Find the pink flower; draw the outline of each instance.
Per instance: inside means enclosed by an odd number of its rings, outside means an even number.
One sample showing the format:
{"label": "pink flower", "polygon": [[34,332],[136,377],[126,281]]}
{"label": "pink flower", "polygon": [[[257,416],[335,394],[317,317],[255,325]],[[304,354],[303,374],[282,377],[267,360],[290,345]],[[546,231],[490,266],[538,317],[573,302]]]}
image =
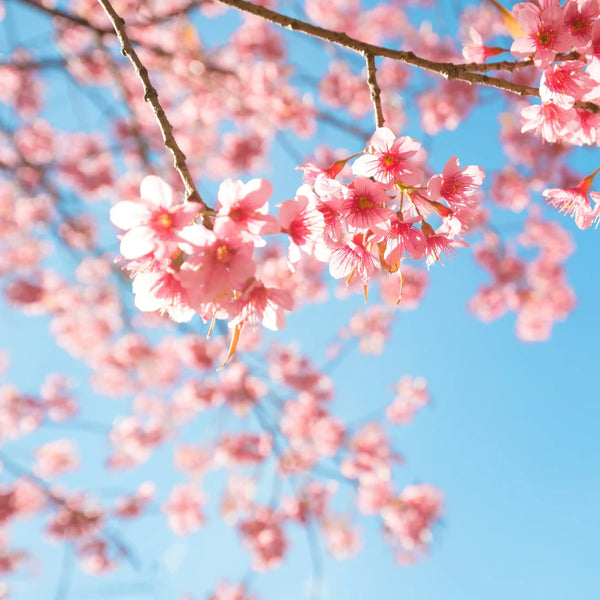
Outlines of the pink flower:
{"label": "pink flower", "polygon": [[216,590],[208,597],[208,600],[256,600],[256,596],[251,596],[246,592],[245,585],[241,583],[235,584],[224,582],[220,582],[217,586]]}
{"label": "pink flower", "polygon": [[[185,228],[180,236],[193,246],[193,256],[185,262],[177,276],[186,290],[189,303],[195,307],[208,303],[226,303],[233,297],[234,292],[242,290],[248,280],[255,274],[256,266],[253,257],[254,247],[253,243],[234,236],[227,236],[225,232],[227,226],[223,221],[220,230],[222,237],[198,224]],[[229,227],[234,226],[230,220]],[[203,309],[195,308],[202,313]]]}
{"label": "pink flower", "polygon": [[430,398],[425,379],[421,378],[416,378],[406,375],[399,380],[395,387],[397,395],[392,403],[388,407],[386,411],[386,416],[391,423],[407,425],[411,423],[415,413],[429,403]]}
{"label": "pink flower", "polygon": [[442,262],[441,257],[442,254],[452,257],[457,253],[456,247],[464,247],[469,245],[465,242],[451,239],[444,234],[435,232],[427,223],[423,223],[422,230],[425,235],[426,241],[425,262],[428,268],[438,261]]}
{"label": "pink flower", "polygon": [[299,400],[291,400],[284,403],[283,413],[280,424],[281,432],[288,440],[292,448],[308,450],[317,457],[331,457],[335,455],[343,444],[345,435],[345,428],[342,421],[333,417],[310,397],[302,395]]}
{"label": "pink flower", "polygon": [[261,462],[271,454],[273,447],[273,442],[271,434],[266,431],[258,435],[244,433],[236,434],[224,434],[218,442],[214,450],[214,459],[216,464],[222,465],[230,468],[236,466],[257,464]]}
{"label": "pink flower", "polygon": [[386,185],[399,184],[407,186],[418,185],[421,181],[421,170],[408,160],[415,155],[420,147],[420,143],[407,136],[396,138],[393,132],[385,126],[377,129],[370,142],[367,152],[361,156],[353,163],[352,170],[354,174],[366,177],[372,177],[377,181]]}
{"label": "pink flower", "polygon": [[395,457],[392,453],[389,440],[382,427],[378,422],[372,421],[362,426],[353,437],[350,443],[350,456],[342,461],[340,468],[341,473],[346,477],[359,480],[362,485],[373,485],[377,482],[388,482],[391,477],[391,462]]}
{"label": "pink flower", "polygon": [[370,244],[364,242],[364,234],[357,234],[345,243],[334,244],[329,264],[330,275],[336,279],[345,278],[349,282],[356,273],[364,284],[369,280],[380,266],[380,264],[369,248]]}
{"label": "pink flower", "polygon": [[191,476],[197,477],[202,475],[213,468],[214,460],[213,450],[206,447],[198,447],[191,444],[183,444],[177,446],[174,451],[174,464],[176,468],[182,470]]}
{"label": "pink flower", "polygon": [[202,494],[195,486],[190,484],[175,486],[172,490],[167,501],[162,506],[162,510],[166,513],[169,527],[178,535],[184,536],[194,532],[204,523],[204,515],[203,510],[204,498]]}
{"label": "pink flower", "polygon": [[117,561],[109,556],[109,545],[105,540],[99,539],[93,539],[85,543],[77,548],[77,558],[83,570],[92,575],[99,575],[108,573],[116,569],[118,565]]}
{"label": "pink flower", "polygon": [[360,549],[361,545],[361,538],[359,533],[346,519],[333,517],[327,517],[322,526],[322,530],[328,552],[335,558],[339,560],[350,558],[356,555]]}
{"label": "pink flower", "polygon": [[600,193],[594,192],[590,192],[590,196],[596,204],[593,209],[587,195],[597,171],[592,174],[582,179],[576,187],[568,189],[554,188],[545,190],[543,194],[549,204],[557,208],[560,212],[573,217],[577,226],[581,229],[587,229],[596,221],[600,219]]}
{"label": "pink flower", "polygon": [[189,306],[187,293],[180,280],[173,272],[167,271],[162,272],[147,270],[137,274],[132,284],[132,288],[135,295],[135,304],[138,309],[144,312],[152,312],[156,311],[165,312],[176,322],[188,322],[196,312]]}
{"label": "pink flower", "polygon": [[155,484],[150,481],[146,481],[139,486],[133,495],[121,497],[116,501],[114,511],[117,516],[121,518],[136,518],[140,516],[147,505],[153,498],[155,494]]}
{"label": "pink flower", "polygon": [[312,519],[317,520],[321,520],[325,515],[329,501],[335,493],[337,489],[337,484],[329,481],[327,485],[317,481],[311,481],[300,489],[295,496],[291,496],[285,497],[281,502],[287,517],[305,525]]}
{"label": "pink flower", "polygon": [[389,197],[383,188],[366,177],[358,176],[354,180],[350,185],[347,192],[346,197],[341,207],[341,215],[347,224],[358,229],[366,230],[394,217],[394,213],[391,209],[387,208],[387,204]]}
{"label": "pink flower", "polygon": [[256,494],[256,481],[251,477],[234,473],[230,475],[222,496],[220,505],[223,518],[228,524],[235,523],[240,515],[250,510],[253,506]]}
{"label": "pink flower", "polygon": [[432,537],[431,528],[435,520],[441,516],[443,505],[443,494],[432,486],[427,484],[422,485],[413,485],[406,487],[396,499],[391,500],[381,512],[385,528],[391,536],[393,540],[399,542],[402,548],[411,552],[422,550],[428,545]]}
{"label": "pink flower", "polygon": [[287,549],[287,542],[282,531],[282,517],[271,508],[264,506],[258,506],[248,518],[239,524],[239,528],[244,544],[250,548],[253,556],[252,568],[257,571],[266,571],[278,567],[283,560],[283,556]]}
{"label": "pink flower", "polygon": [[299,261],[301,256],[300,250],[315,257],[318,261],[327,262],[329,255],[329,251],[324,241],[323,236],[325,225],[323,215],[317,209],[317,200],[309,185],[304,184],[297,191],[295,199],[283,202],[279,208],[278,220],[282,231],[289,236],[290,242],[288,253],[288,264],[293,265]]}
{"label": "pink flower", "polygon": [[558,65],[553,65],[546,69],[543,74],[540,83],[540,96],[543,103],[552,103],[561,108],[567,109],[572,108],[576,100],[581,100],[587,94],[593,90],[596,84],[588,74],[582,71],[586,63],[575,61],[567,61]]}
{"label": "pink flower", "polygon": [[68,471],[77,469],[79,462],[76,445],[70,440],[64,439],[60,439],[40,446],[36,452],[36,464],[34,468],[35,473],[41,477],[46,477],[57,476]]}
{"label": "pink flower", "polygon": [[230,328],[247,323],[252,326],[261,323],[266,328],[274,331],[281,330],[285,327],[285,312],[293,309],[294,302],[291,296],[283,290],[275,288],[268,288],[260,281],[254,280],[242,293],[239,299],[235,301],[232,310],[232,318],[230,322]]}
{"label": "pink flower", "polygon": [[533,130],[547,141],[552,143],[563,141],[565,137],[575,134],[579,126],[577,114],[573,108],[568,109],[564,109],[551,102],[540,105],[531,105],[526,107],[521,111],[522,123],[521,133]]}
{"label": "pink flower", "polygon": [[485,173],[481,167],[473,165],[460,169],[459,159],[454,155],[446,163],[441,175],[436,175],[431,178],[428,183],[428,191],[431,199],[436,201],[442,196],[454,210],[457,207],[452,205],[467,206],[472,206],[477,203],[477,197],[473,195],[477,189],[481,186],[485,178]]}
{"label": "pink flower", "polygon": [[527,58],[532,55],[536,66],[540,68],[547,68],[554,59],[556,54],[568,51],[571,46],[571,35],[565,27],[563,9],[553,2],[547,3],[541,7],[531,2],[521,2],[513,7],[513,12],[525,34],[514,41],[511,47],[511,53],[518,58]]}
{"label": "pink flower", "polygon": [[379,513],[383,507],[387,504],[391,497],[393,492],[393,488],[391,480],[383,478],[364,478],[359,482],[357,501],[357,506],[362,513],[369,515],[374,515]]}
{"label": "pink flower", "polygon": [[47,533],[52,538],[64,541],[65,540],[75,541],[85,536],[97,534],[101,529],[104,517],[103,512],[94,504],[84,496],[80,494],[76,494],[65,499],[60,505],[60,507],[47,525]]}
{"label": "pink flower", "polygon": [[597,0],[569,0],[564,7],[564,22],[572,37],[572,42],[575,49],[581,52],[588,46],[592,33],[592,28],[594,23],[600,12],[600,9]]}
{"label": "pink flower", "polygon": [[484,45],[482,37],[474,27],[469,27],[469,34],[472,42],[464,45],[462,52],[464,59],[470,62],[484,63],[488,58],[505,52],[504,48],[496,47],[492,47]]}
{"label": "pink flower", "polygon": [[494,175],[491,191],[491,198],[493,202],[504,208],[517,212],[521,212],[530,202],[529,187],[529,179],[513,168],[511,167],[506,167]]}
{"label": "pink flower", "polygon": [[402,310],[413,310],[417,308],[425,295],[428,282],[428,273],[405,263],[400,271],[387,277],[381,278],[379,283],[381,298],[386,304],[397,307]]}
{"label": "pink flower", "polygon": [[278,233],[279,227],[275,218],[268,214],[268,202],[273,190],[272,185],[267,179],[253,179],[246,183],[227,179],[221,183],[218,194],[217,213],[214,224],[214,232],[216,236],[221,237],[228,236],[234,229],[243,241],[251,241],[258,246],[265,245],[262,235]]}
{"label": "pink flower", "polygon": [[113,224],[127,232],[121,238],[120,251],[124,258],[132,260],[152,255],[159,260],[167,259],[178,249],[179,231],[191,222],[198,213],[199,207],[193,203],[176,203],[170,186],[157,176],[146,176],[142,181],[140,188],[140,199],[136,201],[121,201],[114,205],[110,212],[110,218]]}

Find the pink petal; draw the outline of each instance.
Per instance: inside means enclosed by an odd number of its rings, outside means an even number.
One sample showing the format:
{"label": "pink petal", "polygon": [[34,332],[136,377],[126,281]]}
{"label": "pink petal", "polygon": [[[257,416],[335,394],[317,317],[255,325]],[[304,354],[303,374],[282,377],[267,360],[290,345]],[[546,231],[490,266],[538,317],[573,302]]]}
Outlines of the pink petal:
{"label": "pink petal", "polygon": [[381,127],[376,130],[375,134],[371,137],[370,145],[375,152],[379,152],[383,153],[389,150],[392,146],[396,138],[395,134],[387,127]]}
{"label": "pink petal", "polygon": [[532,40],[529,36],[522,36],[513,42],[511,46],[510,51],[516,58],[526,58],[535,52],[535,47]]}
{"label": "pink petal", "polygon": [[243,186],[242,193],[244,197],[244,204],[249,205],[256,210],[266,206],[269,199],[273,192],[273,185],[266,179],[252,179]]}
{"label": "pink petal", "polygon": [[217,211],[221,208],[230,208],[239,198],[243,184],[240,180],[226,179],[220,184],[218,192]]}
{"label": "pink petal", "polygon": [[138,202],[126,201],[121,201],[114,205],[110,211],[110,219],[113,224],[120,229],[127,230],[137,227],[145,222],[149,219],[150,213],[146,206]]}
{"label": "pink petal", "polygon": [[152,230],[146,227],[137,227],[130,230],[121,238],[120,251],[124,258],[131,260],[144,256],[154,251],[156,246],[152,236]]}
{"label": "pink petal", "polygon": [[459,160],[457,156],[453,156],[447,161],[443,169],[442,174],[444,178],[448,178],[451,175],[459,171],[460,169]]}
{"label": "pink petal", "polygon": [[163,180],[159,176],[149,175],[142,180],[140,188],[140,198],[157,206],[169,207],[173,205],[173,196],[171,187]]}
{"label": "pink petal", "polygon": [[525,33],[532,34],[536,33],[540,24],[540,9],[529,3],[523,2],[513,6],[513,13],[522,29]]}

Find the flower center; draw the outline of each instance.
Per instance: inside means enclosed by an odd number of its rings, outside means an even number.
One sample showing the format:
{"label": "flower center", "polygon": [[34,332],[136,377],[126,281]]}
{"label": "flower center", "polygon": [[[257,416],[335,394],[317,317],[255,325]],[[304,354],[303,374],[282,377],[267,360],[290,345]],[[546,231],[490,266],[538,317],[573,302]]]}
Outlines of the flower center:
{"label": "flower center", "polygon": [[232,220],[237,221],[241,221],[243,217],[242,210],[238,207],[237,207],[229,212],[229,216]]}
{"label": "flower center", "polygon": [[173,222],[170,214],[168,213],[164,213],[159,216],[157,220],[160,226],[164,227],[165,228],[171,228],[173,224]]}
{"label": "flower center", "polygon": [[225,262],[229,260],[230,256],[230,251],[228,246],[226,245],[222,245],[217,248],[216,253],[216,257],[219,262]]}
{"label": "flower center", "polygon": [[361,196],[358,200],[358,204],[361,209],[369,209],[373,207],[373,203],[366,197],[365,196]]}

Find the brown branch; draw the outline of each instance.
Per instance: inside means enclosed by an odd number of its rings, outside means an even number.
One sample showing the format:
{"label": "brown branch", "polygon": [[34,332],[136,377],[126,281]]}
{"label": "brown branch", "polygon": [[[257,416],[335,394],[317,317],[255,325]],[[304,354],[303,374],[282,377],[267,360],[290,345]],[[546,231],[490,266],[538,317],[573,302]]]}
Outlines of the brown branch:
{"label": "brown branch", "polygon": [[[453,79],[493,87],[522,96],[532,96],[539,97],[539,89],[507,81],[503,79],[489,76],[484,74],[471,72],[465,65],[443,62],[432,61],[418,56],[413,52],[396,50],[360,41],[342,32],[338,32],[311,24],[304,21],[286,16],[262,6],[256,5],[244,0],[215,0],[221,3],[256,16],[287,29],[298,32],[339,45],[362,55],[368,54],[388,58],[426,70],[441,75],[447,79]],[[575,104],[579,107],[594,113],[600,113],[600,106],[590,102]]]}
{"label": "brown branch", "polygon": [[[462,69],[469,71],[486,72],[494,70],[502,70],[512,72],[525,68],[533,66],[534,64],[533,58],[520,61],[514,61],[506,60],[489,63],[467,63],[460,65]],[[571,52],[558,54],[556,56],[556,60],[562,61],[575,60],[579,59],[582,56],[576,51],[569,51]]]}
{"label": "brown branch", "polygon": [[521,61],[516,61],[506,60],[487,63],[466,63],[460,65],[463,70],[468,71],[484,72],[500,70],[511,72],[517,71],[523,68],[530,67],[534,65],[533,59],[528,59]]}
{"label": "brown branch", "polygon": [[186,200],[199,203],[205,211],[208,207],[202,199],[197,189],[187,165],[186,157],[174,138],[172,126],[159,100],[158,93],[150,81],[149,74],[133,47],[130,39],[125,29],[125,21],[116,12],[109,0],[97,0],[104,9],[114,28],[122,48],[122,54],[128,57],[135,69],[143,85],[144,91],[144,100],[151,105],[163,136],[164,145],[168,148],[173,156],[174,166],[183,182],[186,190]]}
{"label": "brown branch", "polygon": [[377,128],[383,127],[385,123],[381,101],[381,91],[376,78],[376,69],[374,55],[368,52],[364,52],[367,68],[367,82],[369,86],[371,100],[373,104],[375,113],[375,120]]}

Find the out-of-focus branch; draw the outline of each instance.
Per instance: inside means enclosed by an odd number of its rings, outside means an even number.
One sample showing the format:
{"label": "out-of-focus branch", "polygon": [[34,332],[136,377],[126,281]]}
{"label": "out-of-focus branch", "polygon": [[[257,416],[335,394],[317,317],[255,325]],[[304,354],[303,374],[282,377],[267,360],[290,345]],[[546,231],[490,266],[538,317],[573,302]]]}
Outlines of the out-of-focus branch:
{"label": "out-of-focus branch", "polygon": [[[95,24],[91,21],[85,18],[58,8],[51,8],[42,4],[36,0],[12,0],[20,2],[47,14],[64,20],[87,29],[102,37],[110,36],[115,38],[116,34],[114,29],[101,27]],[[159,23],[190,11],[183,8],[182,9],[154,19],[150,19],[142,23],[136,21],[135,26],[145,26]],[[162,57],[169,57],[172,55],[159,46],[131,38],[132,43],[143,47]],[[194,4],[193,9],[197,6]]]}
{"label": "out-of-focus branch", "polygon": [[[6,470],[16,477],[24,477],[37,486],[51,503],[67,510],[77,515],[83,519],[87,519],[88,517],[85,512],[73,508],[69,504],[61,495],[52,490],[52,486],[45,480],[39,477],[14,461],[5,452],[0,452],[0,461]],[[121,538],[119,534],[109,528],[105,523],[103,527],[103,532],[105,536],[115,547],[119,553],[128,560],[131,565],[135,570],[139,570],[140,564],[138,559],[131,549]]]}
{"label": "out-of-focus branch", "polygon": [[120,71],[114,61],[111,54],[104,45],[102,36],[97,36],[97,42],[98,46],[104,53],[109,63],[109,68],[114,81],[122,97],[123,103],[127,108],[129,115],[129,124],[137,149],[146,169],[150,171],[152,167],[149,155],[149,150],[148,145],[143,135],[134,111],[129,102],[127,96],[127,90]]}
{"label": "out-of-focus branch", "polygon": [[[115,31],[111,28],[104,28],[97,26],[86,18],[80,16],[58,8],[53,8],[41,3],[37,0],[16,0],[37,9],[51,16],[61,18],[93,30],[100,35],[105,36],[115,36]],[[139,22],[131,23],[135,26],[141,26],[154,25],[162,23],[178,16],[185,15],[203,4],[205,0],[192,0],[186,5],[172,10],[161,15],[157,15]]]}
{"label": "out-of-focus branch", "polygon": [[347,123],[334,115],[318,109],[315,112],[315,116],[318,120],[331,125],[343,131],[350,133],[366,141],[371,137],[372,133],[365,130],[350,123]]}

